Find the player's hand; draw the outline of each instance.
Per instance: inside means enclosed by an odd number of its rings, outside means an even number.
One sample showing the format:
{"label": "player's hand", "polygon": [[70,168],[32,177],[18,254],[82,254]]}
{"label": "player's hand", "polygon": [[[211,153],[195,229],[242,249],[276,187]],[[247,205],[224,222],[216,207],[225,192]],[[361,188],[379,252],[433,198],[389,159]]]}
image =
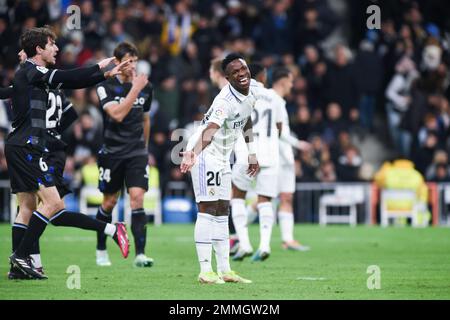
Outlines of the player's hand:
{"label": "player's hand", "polygon": [[195,164],[196,160],[196,156],[194,152],[192,151],[184,151],[186,152],[181,152],[179,153],[183,156],[182,161],[180,167],[180,169],[182,173],[186,173],[191,170],[191,169]]}
{"label": "player's hand", "polygon": [[141,91],[148,83],[148,79],[146,75],[145,74],[141,74],[139,75],[135,75],[133,76],[132,85],[135,88],[139,91]]}
{"label": "player's hand", "polygon": [[256,176],[259,170],[259,164],[256,157],[256,154],[249,154],[248,158],[249,166],[247,172],[247,174],[251,177]]}
{"label": "player's hand", "polygon": [[99,62],[98,63],[98,64],[100,68],[101,69],[105,68],[116,58],[112,57],[109,57],[104,59]]}
{"label": "player's hand", "polygon": [[128,59],[115,66],[112,70],[105,72],[104,76],[106,77],[104,78],[111,78],[121,74],[125,70],[130,66],[131,61],[132,60]]}
{"label": "player's hand", "polygon": [[298,145],[298,149],[302,151],[308,151],[312,149],[312,145],[309,143],[305,141],[300,140]]}

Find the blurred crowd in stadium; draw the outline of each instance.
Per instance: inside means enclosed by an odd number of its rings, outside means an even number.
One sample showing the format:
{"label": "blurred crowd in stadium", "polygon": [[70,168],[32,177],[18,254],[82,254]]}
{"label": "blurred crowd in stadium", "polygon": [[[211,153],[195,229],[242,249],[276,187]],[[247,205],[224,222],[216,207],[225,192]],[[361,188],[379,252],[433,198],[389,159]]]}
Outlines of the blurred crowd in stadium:
{"label": "blurred crowd in stadium", "polygon": [[[313,145],[312,151],[299,154],[296,163],[297,181],[354,181],[371,180],[378,165],[366,160],[360,149],[367,136],[375,136],[396,157],[402,156],[411,159],[419,171],[430,181],[450,181],[448,153],[450,142],[449,72],[450,58],[450,5],[449,1],[275,0],[104,0],[96,1],[35,0],[31,1],[0,1],[0,85],[8,87],[18,65],[19,37],[23,29],[50,24],[58,36],[57,44],[60,49],[56,66],[63,69],[85,65],[112,55],[112,50],[119,42],[127,40],[136,44],[140,51],[139,71],[148,73],[154,89],[154,98],[151,113],[152,124],[149,162],[159,169],[163,194],[168,181],[189,181],[170,160],[170,150],[178,141],[171,142],[171,132],[201,119],[218,91],[210,82],[208,72],[211,59],[236,51],[244,55],[249,62],[261,61],[267,68],[270,82],[271,70],[278,65],[288,66],[295,74],[295,84],[287,103],[293,133],[300,139],[309,140]],[[80,115],[79,119],[65,135],[69,148],[66,175],[77,186],[80,182],[77,174],[85,163],[93,163],[102,140],[102,116],[94,88],[67,92]],[[3,153],[3,140],[10,127],[10,101],[0,101],[0,179],[7,179],[6,164]],[[368,30],[366,7],[375,3],[381,7],[381,30]],[[81,10],[81,30],[68,30],[66,8],[71,4],[78,4]]]}

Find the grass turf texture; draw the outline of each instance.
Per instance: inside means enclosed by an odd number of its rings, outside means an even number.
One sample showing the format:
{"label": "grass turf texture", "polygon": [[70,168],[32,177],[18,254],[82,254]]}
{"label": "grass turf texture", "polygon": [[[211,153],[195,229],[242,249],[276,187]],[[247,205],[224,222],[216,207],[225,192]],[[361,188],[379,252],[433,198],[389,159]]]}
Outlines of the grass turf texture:
{"label": "grass turf texture", "polygon": [[[121,258],[119,249],[108,239],[109,252],[113,267],[99,267],[95,265],[95,233],[69,228],[48,227],[41,241],[42,258],[49,281],[10,281],[6,276],[9,266],[7,259],[10,253],[10,226],[3,223],[0,227],[0,248],[1,256],[0,275],[0,299],[210,299],[221,300],[234,299],[279,299],[283,300],[312,299],[450,299],[450,242],[449,229],[442,228],[413,229],[408,227],[396,228],[331,226],[323,228],[315,225],[296,225],[296,235],[306,244],[313,246],[310,252],[284,251],[280,246],[279,227],[274,227],[271,258],[263,262],[251,263],[249,259],[242,262],[232,262],[232,268],[245,277],[253,280],[253,284],[200,285],[196,280],[199,270],[193,239],[193,225],[165,225],[161,227],[148,226],[148,251],[155,260],[155,265],[148,269],[132,267],[134,249],[132,244],[130,257],[126,260]],[[371,290],[367,289],[367,268],[371,265],[378,265],[381,270],[381,290]],[[69,265],[78,265],[81,271],[81,289],[68,289],[66,283],[69,276],[66,272]],[[250,229],[252,243],[256,249],[259,236],[258,225],[252,225]]]}

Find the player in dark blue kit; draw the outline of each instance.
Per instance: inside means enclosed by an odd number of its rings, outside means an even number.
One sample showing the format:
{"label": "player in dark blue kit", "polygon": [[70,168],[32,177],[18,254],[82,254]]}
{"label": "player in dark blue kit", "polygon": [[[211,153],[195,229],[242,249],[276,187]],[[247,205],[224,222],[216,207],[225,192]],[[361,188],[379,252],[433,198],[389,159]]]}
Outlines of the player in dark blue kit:
{"label": "player in dark blue kit", "polygon": [[25,231],[20,242],[10,258],[10,263],[28,277],[35,279],[46,279],[47,277],[34,267],[29,256],[33,246],[38,240],[49,222],[57,226],[69,226],[102,232],[113,237],[125,258],[128,254],[128,239],[124,224],[108,224],[88,217],[80,213],[66,211],[56,185],[55,160],[58,151],[64,150],[65,145],[58,137],[58,127],[61,116],[58,106],[59,102],[52,89],[67,88],[78,88],[96,83],[117,75],[128,67],[129,61],[119,65],[110,71],[104,73],[100,70],[111,62],[111,58],[103,60],[95,66],[64,71],[46,68],[54,64],[58,48],[55,43],[56,36],[48,27],[28,29],[21,37],[21,45],[29,59],[21,65],[13,80],[12,108],[13,114],[12,132],[8,135],[5,145],[5,155],[7,160],[12,192],[18,194],[19,212],[25,208],[36,208],[36,194],[41,201],[29,219],[28,227]]}
{"label": "player in dark blue kit", "polygon": [[[114,55],[118,63],[122,63],[127,60],[131,60],[131,67],[118,76],[109,79],[97,86],[97,92],[103,112],[104,126],[104,143],[98,155],[99,179],[99,189],[105,195],[102,204],[99,208],[96,219],[111,223],[111,213],[116,204],[124,183],[130,196],[130,206],[132,210],[131,227],[135,242],[136,257],[133,264],[138,267],[151,267],[154,260],[145,255],[147,217],[143,208],[143,197],[148,188],[148,145],[150,125],[149,111],[152,99],[152,88],[145,75],[136,75],[136,65],[138,58],[137,48],[132,43],[122,42],[115,48]],[[101,266],[107,266],[111,265],[106,249],[106,236],[99,231],[97,244],[96,259],[97,264]]]}

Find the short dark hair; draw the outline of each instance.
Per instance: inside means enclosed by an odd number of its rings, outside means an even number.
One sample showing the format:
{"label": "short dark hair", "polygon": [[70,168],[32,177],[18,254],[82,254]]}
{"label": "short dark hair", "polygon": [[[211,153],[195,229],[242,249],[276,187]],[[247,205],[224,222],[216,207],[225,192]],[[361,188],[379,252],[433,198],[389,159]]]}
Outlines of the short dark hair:
{"label": "short dark hair", "polygon": [[23,32],[20,38],[20,45],[21,47],[29,58],[33,57],[37,54],[36,47],[39,46],[44,50],[49,38],[55,41],[57,37],[50,27],[44,26],[45,27],[33,28],[29,29]]}
{"label": "short dark hair", "polygon": [[253,79],[257,79],[255,78],[266,69],[265,68],[261,63],[251,63],[248,65],[251,75],[251,76]]}
{"label": "short dark hair", "polygon": [[114,50],[114,57],[119,60],[121,60],[127,53],[131,56],[138,56],[138,50],[136,46],[129,42],[125,41],[120,43],[119,43]]}
{"label": "short dark hair", "polygon": [[272,83],[274,83],[283,78],[288,77],[291,73],[291,72],[288,68],[284,67],[277,67],[273,72],[272,79]]}
{"label": "short dark hair", "polygon": [[241,59],[245,60],[243,56],[237,53],[229,53],[222,61],[222,69],[225,74],[226,70],[226,69],[228,65],[229,64],[233,61],[237,59]]}

